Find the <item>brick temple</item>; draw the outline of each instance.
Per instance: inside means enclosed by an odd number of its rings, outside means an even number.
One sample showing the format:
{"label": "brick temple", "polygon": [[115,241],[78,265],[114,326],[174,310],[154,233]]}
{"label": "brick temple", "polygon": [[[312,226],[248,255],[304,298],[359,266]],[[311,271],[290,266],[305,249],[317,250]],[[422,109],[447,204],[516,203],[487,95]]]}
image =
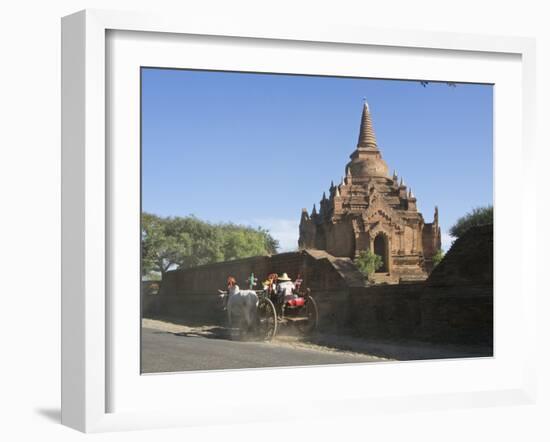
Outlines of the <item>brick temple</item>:
{"label": "brick temple", "polygon": [[432,258],[441,245],[441,235],[438,220],[438,210],[436,206],[432,223],[425,223],[422,215],[417,209],[417,200],[412,191],[395,172],[390,177],[387,164],[383,159],[377,143],[368,104],[364,103],[357,147],[350,156],[350,160],[346,166],[344,177],[339,185],[331,184],[328,197],[323,193],[318,212],[314,204],[311,214],[305,209],[302,210],[299,232],[299,248],[304,249],[316,249],[323,250],[336,257],[354,258],[363,250],[370,250],[382,257],[383,265],[372,278],[377,282],[395,283],[425,279],[432,268]]}

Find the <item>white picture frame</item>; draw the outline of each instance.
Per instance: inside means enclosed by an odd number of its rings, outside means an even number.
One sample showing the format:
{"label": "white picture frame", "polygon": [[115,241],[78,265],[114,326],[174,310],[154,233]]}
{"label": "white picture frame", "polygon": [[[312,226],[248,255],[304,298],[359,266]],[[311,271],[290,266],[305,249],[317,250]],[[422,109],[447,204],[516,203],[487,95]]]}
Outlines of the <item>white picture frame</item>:
{"label": "white picture frame", "polygon": [[[382,52],[399,47],[402,51],[431,50],[432,54],[469,53],[482,60],[485,55],[500,54],[520,59],[521,78],[519,95],[521,106],[517,141],[521,143],[521,173],[526,177],[534,168],[535,49],[533,39],[408,31],[393,31],[339,26],[317,27],[311,24],[298,28],[282,24],[267,28],[249,24],[218,23],[134,13],[87,10],[63,18],[62,25],[62,376],[62,423],[81,431],[90,432],[207,424],[213,420],[235,422],[225,411],[223,400],[207,414],[204,407],[172,409],[113,409],[108,397],[114,387],[111,376],[114,358],[110,339],[118,319],[131,322],[132,318],[116,319],[108,295],[111,288],[109,276],[110,247],[117,228],[111,228],[113,205],[117,200],[110,195],[111,174],[106,126],[110,111],[107,107],[108,85],[106,79],[109,52],[106,38],[108,32],[136,32],[170,36],[216,36],[223,39],[242,39],[285,43],[286,48],[301,44],[335,45],[339,48],[370,47]],[[529,359],[534,343],[536,306],[536,291],[532,279],[520,278],[517,287],[522,314],[516,324],[522,327],[525,347],[509,381],[483,389],[479,384],[472,388],[466,382],[460,391],[447,392],[444,381],[423,394],[396,390],[369,394],[359,389],[355,394],[338,396],[337,389],[327,388],[327,398],[310,397],[305,415],[325,416],[362,414],[382,409],[387,411],[495,405],[501,403],[533,403],[536,389],[535,368]],[[517,189],[495,186],[497,198],[501,189],[515,193],[522,203],[521,228],[515,233],[521,244],[522,274],[526,272],[526,257],[535,255],[533,242],[522,240],[528,227],[525,221],[535,219],[536,193],[519,185]],[[220,389],[227,382],[242,383],[244,374],[255,382],[266,382],[275,375],[269,369],[249,372],[194,374],[193,382],[214,383]],[[396,371],[395,365],[378,365],[373,370],[391,372],[396,376],[429,370],[429,363],[416,362]],[[434,366],[439,370],[491,371],[492,365],[482,367],[451,360],[446,367]],[[268,416],[252,412],[236,421],[241,422],[289,418],[285,413]],[[325,368],[325,373],[345,370],[346,377],[358,377],[365,366]],[[496,169],[503,166],[510,151],[503,150],[501,156],[497,156]],[[276,376],[282,376],[301,369],[279,369]],[[495,293],[504,289],[496,275]],[[496,226],[503,218],[496,205]]]}

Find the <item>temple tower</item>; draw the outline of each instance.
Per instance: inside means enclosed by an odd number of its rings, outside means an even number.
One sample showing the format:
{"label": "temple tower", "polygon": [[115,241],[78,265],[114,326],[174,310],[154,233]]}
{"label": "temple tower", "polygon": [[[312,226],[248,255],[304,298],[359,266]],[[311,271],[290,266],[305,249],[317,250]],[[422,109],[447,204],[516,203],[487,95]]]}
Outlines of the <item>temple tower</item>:
{"label": "temple tower", "polygon": [[377,143],[369,107],[366,102],[363,107],[357,146],[350,156],[350,160],[346,165],[344,177],[338,186],[331,183],[328,196],[324,192],[318,213],[315,208],[310,214],[303,208],[300,224],[299,246],[303,249],[308,248],[325,250],[334,256],[355,258],[362,250],[368,249],[382,257],[383,265],[372,278],[376,282],[395,283],[425,279],[432,268],[432,258],[442,245],[436,207],[433,223],[425,223],[422,214],[418,212],[414,193],[395,172],[390,177],[387,164],[383,159]]}

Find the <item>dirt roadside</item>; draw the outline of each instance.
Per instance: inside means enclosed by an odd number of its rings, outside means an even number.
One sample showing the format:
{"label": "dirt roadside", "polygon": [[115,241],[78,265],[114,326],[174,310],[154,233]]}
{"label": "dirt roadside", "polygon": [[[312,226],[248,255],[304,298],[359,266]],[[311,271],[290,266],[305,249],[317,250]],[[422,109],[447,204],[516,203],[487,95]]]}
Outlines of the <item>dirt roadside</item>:
{"label": "dirt roadside", "polygon": [[[325,345],[321,344],[322,340],[322,336],[315,337],[317,342],[312,342],[292,333],[281,332],[271,341],[266,343],[266,345],[287,347],[287,348],[306,349],[310,350],[342,354],[360,357],[367,355],[381,361],[388,361],[392,359],[376,356],[363,351],[353,351],[354,343],[354,338],[349,337],[347,340],[343,337],[338,337],[339,345],[335,346]],[[227,331],[220,327],[215,325],[187,325],[182,323],[178,323],[165,319],[158,319],[142,318],[142,327],[177,334],[183,334],[187,336],[194,336],[208,338],[212,338],[227,339]]]}

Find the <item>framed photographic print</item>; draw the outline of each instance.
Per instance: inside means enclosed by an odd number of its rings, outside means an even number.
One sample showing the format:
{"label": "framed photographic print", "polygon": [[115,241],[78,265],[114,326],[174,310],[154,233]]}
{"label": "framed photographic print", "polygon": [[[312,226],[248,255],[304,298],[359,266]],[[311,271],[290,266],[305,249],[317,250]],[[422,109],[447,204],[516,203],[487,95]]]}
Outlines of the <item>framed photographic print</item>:
{"label": "framed photographic print", "polygon": [[[534,330],[535,292],[524,265],[534,246],[529,239],[529,220],[534,218],[534,193],[524,188],[532,162],[532,126],[534,87],[533,42],[529,39],[340,28],[257,28],[240,24],[214,25],[138,14],[86,11],[63,18],[63,132],[62,423],[86,432],[291,418],[294,412],[283,405],[291,399],[304,416],[352,415],[380,411],[531,402],[535,383],[529,356]],[[519,260],[505,259],[512,240]],[[244,417],[226,412],[234,407],[250,410]],[[280,413],[267,415],[264,409],[276,407]],[[259,395],[267,387],[276,394]]]}

